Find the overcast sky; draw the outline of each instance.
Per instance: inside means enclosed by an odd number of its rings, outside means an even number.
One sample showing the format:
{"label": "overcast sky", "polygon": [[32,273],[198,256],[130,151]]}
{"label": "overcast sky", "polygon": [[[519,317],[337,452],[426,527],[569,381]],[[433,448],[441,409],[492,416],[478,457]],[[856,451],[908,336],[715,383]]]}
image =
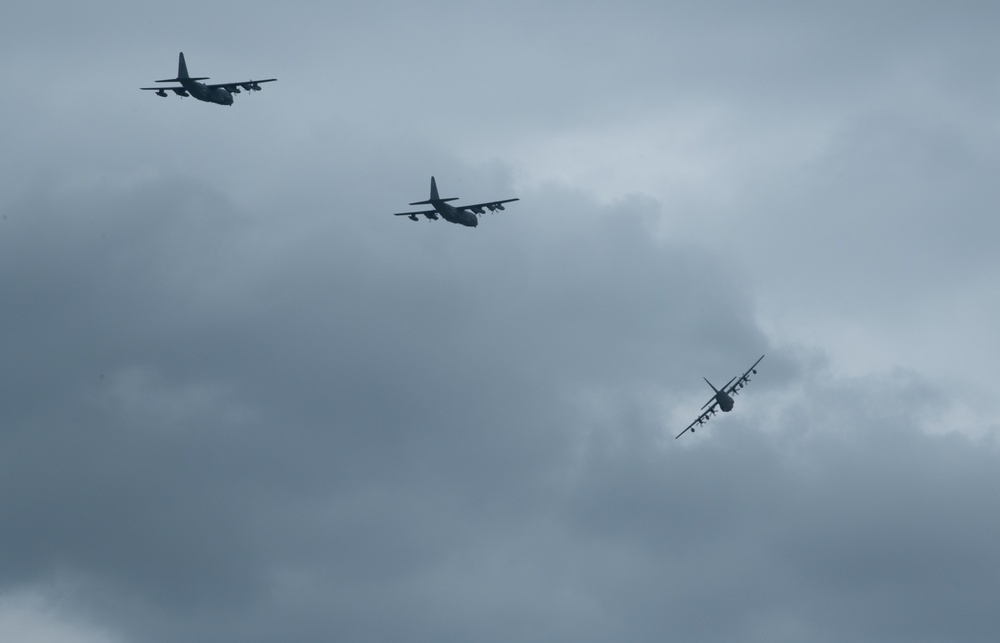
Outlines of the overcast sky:
{"label": "overcast sky", "polygon": [[[53,2],[6,6],[0,28],[0,577],[0,640],[27,643],[274,643],[292,641],[782,642],[995,641],[1000,627],[1000,385],[995,378],[1000,320],[1000,78],[999,5],[985,2],[595,2]],[[218,82],[277,77],[278,82],[227,107],[138,90],[174,73],[182,50],[192,74]],[[468,201],[521,198],[475,228],[388,216],[426,197],[432,173],[444,195]],[[722,384],[762,354],[768,355],[733,411],[674,441],[711,394],[702,376]]]}

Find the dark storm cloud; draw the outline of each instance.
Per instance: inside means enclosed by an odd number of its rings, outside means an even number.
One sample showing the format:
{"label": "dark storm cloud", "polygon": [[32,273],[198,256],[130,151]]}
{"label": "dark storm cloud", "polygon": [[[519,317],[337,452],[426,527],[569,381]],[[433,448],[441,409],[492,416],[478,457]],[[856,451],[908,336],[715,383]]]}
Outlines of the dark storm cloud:
{"label": "dark storm cloud", "polygon": [[[703,641],[735,636],[766,641],[789,631],[800,640],[832,640],[827,634],[903,640],[918,631],[897,592],[926,604],[918,626],[945,631],[948,606],[971,610],[967,641],[991,624],[970,597],[991,587],[989,574],[965,575],[974,556],[987,557],[992,512],[983,510],[994,456],[962,437],[921,437],[918,417],[941,404],[927,386],[808,381],[809,399],[787,406],[770,427],[760,405],[804,374],[777,353],[740,403],[740,410],[684,445],[672,441],[658,399],[692,408],[704,393],[696,380],[708,347],[717,344],[710,368],[725,373],[742,344],[765,345],[720,258],[650,240],[649,202],[627,202],[601,209],[574,193],[543,190],[473,231],[379,217],[348,220],[293,213],[283,221],[298,233],[271,236],[275,223],[198,183],[152,181],[127,188],[64,188],[17,204],[5,241],[5,300],[11,303],[5,357],[22,368],[5,371],[4,481],[5,501],[4,576],[7,586],[35,585],[54,574],[70,574],[93,595],[85,609],[131,640],[274,640],[343,637],[527,640],[660,640],[666,631]],[[933,582],[963,589],[941,608]],[[186,189],[170,206],[139,207]],[[889,602],[873,611],[859,597]],[[133,605],[126,617],[112,606]]]}
{"label": "dark storm cloud", "polygon": [[[445,525],[455,504],[509,507],[512,521],[572,442],[578,418],[563,399],[579,387],[621,389],[621,378],[653,386],[666,372],[649,347],[692,358],[665,328],[699,324],[672,312],[694,308],[682,258],[645,240],[643,219],[626,205],[602,220],[582,198],[571,194],[538,195],[539,206],[575,205],[575,228],[558,229],[522,210],[529,234],[522,241],[510,224],[516,210],[490,219],[496,237],[456,237],[459,230],[386,218],[365,218],[346,224],[310,216],[284,219],[299,227],[293,254],[285,252],[286,239],[266,235],[274,222],[237,211],[220,194],[198,183],[153,181],[132,187],[65,187],[30,195],[12,207],[5,242],[5,301],[9,302],[5,360],[20,367],[5,371],[5,475],[10,495],[5,547],[8,584],[36,581],[63,568],[167,607],[248,601],[266,589],[270,567],[333,547],[371,564],[335,563],[344,574],[394,575],[462,538],[455,532],[439,546],[407,545],[410,519],[417,533],[428,528],[406,506],[444,503]],[[381,501],[371,508],[348,509],[346,526],[300,514],[295,506],[353,505],[368,494]],[[381,548],[370,532],[394,534]]]}

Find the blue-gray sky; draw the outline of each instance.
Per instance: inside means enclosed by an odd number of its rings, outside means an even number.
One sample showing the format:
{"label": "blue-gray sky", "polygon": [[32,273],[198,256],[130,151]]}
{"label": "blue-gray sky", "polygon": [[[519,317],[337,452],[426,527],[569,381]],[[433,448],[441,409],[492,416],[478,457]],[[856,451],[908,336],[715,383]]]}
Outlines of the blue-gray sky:
{"label": "blue-gray sky", "polygon": [[[998,351],[1000,109],[998,9],[987,3],[663,3],[193,3],[36,2],[9,8],[0,27],[0,328],[0,639],[52,643],[362,641],[990,641],[1000,627],[998,392],[993,370]],[[227,108],[137,90],[173,73],[182,50],[192,73],[221,81],[277,76],[279,81]],[[387,216],[426,195],[432,173],[444,193],[470,201],[520,196],[522,200],[473,228]],[[766,352],[760,373],[730,413],[675,441],[710,393],[701,377],[723,382]]]}

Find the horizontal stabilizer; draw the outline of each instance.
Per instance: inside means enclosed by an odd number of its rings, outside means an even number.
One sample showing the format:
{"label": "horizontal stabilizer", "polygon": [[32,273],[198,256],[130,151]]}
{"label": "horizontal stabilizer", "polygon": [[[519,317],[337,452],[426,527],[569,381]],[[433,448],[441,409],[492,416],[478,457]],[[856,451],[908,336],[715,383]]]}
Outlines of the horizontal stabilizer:
{"label": "horizontal stabilizer", "polygon": [[443,202],[453,201],[458,199],[458,196],[453,198],[447,198],[431,200],[431,199],[411,203],[408,205],[419,205],[432,204],[436,201]]}
{"label": "horizontal stabilizer", "polygon": [[183,80],[200,81],[209,79],[209,77],[198,77],[196,78],[185,78],[183,79],[179,78],[159,80],[153,81],[158,83],[175,82],[180,82]]}

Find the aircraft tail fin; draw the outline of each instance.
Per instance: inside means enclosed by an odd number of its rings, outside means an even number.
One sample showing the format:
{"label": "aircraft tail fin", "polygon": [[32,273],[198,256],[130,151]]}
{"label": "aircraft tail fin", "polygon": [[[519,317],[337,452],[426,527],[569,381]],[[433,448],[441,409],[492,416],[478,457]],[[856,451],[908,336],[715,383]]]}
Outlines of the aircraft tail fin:
{"label": "aircraft tail fin", "polygon": [[431,176],[430,195],[430,199],[411,203],[409,205],[419,205],[432,204],[435,202],[444,202],[457,200],[459,197],[445,198],[440,198],[435,178],[436,177]]}
{"label": "aircraft tail fin", "polygon": [[176,78],[160,80],[154,82],[179,82],[185,80],[199,81],[208,79],[208,77],[203,77],[193,78],[189,76],[183,52],[180,52],[178,62],[178,70]]}
{"label": "aircraft tail fin", "polygon": [[702,377],[706,382],[711,387],[715,394],[701,408],[704,409],[713,403],[717,401],[717,397],[719,390],[714,387],[711,382],[706,379],[708,378]]}

